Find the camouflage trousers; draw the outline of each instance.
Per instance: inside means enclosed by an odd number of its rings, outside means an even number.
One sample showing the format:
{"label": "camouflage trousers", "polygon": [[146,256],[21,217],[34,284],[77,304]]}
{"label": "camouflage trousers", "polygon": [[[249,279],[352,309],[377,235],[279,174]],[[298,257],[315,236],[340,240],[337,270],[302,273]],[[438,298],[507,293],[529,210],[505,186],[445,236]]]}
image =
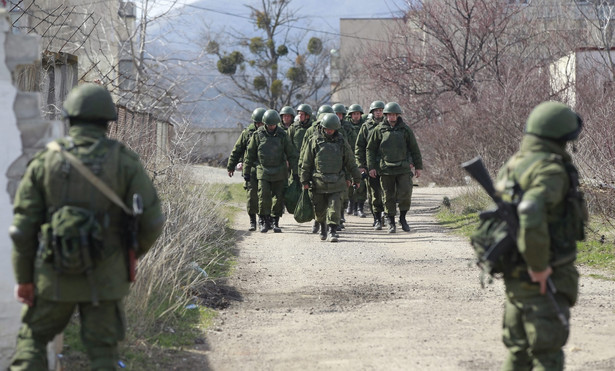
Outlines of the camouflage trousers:
{"label": "camouflage trousers", "polygon": [[258,182],[258,195],[259,215],[270,215],[279,217],[283,215],[284,209],[284,192],[287,186],[287,179],[286,178],[276,181],[272,181],[261,179]]}
{"label": "camouflage trousers", "polygon": [[312,193],[312,201],[314,205],[315,218],[317,222],[324,223],[328,225],[339,225],[340,223],[342,206],[342,194],[346,193],[344,190],[343,192],[327,193]]}
{"label": "camouflage trousers", "polygon": [[55,336],[63,331],[68,324],[76,308],[79,312],[81,323],[81,338],[87,352],[92,370],[115,370],[119,357],[117,343],[125,337],[125,322],[122,301],[101,301],[98,306],[94,306],[90,303],[63,302],[51,301],[37,297],[32,307],[25,306],[22,315],[22,326],[18,334],[16,350],[10,367],[10,371],[23,370],[47,370],[47,359],[46,346]]}
{"label": "camouflage trousers", "polygon": [[250,182],[246,182],[245,187],[247,194],[247,204],[246,206],[248,214],[252,215],[253,214],[258,214],[258,181],[255,170],[251,172]]}
{"label": "camouflage trousers", "polygon": [[394,175],[380,175],[380,181],[383,193],[384,212],[390,216],[396,216],[396,203],[398,203],[400,212],[410,210],[413,187],[412,177],[410,173]]}
{"label": "camouflage trousers", "polygon": [[377,178],[367,177],[366,187],[371,208],[373,214],[378,213],[384,211],[382,197],[382,188],[380,182],[380,176],[375,177]]}
{"label": "camouflage trousers", "polygon": [[[562,348],[566,343],[570,332],[559,319],[553,305],[547,296],[537,292],[535,295],[527,295],[528,291],[522,287],[531,284],[518,280],[506,280],[507,292],[525,290],[521,295],[509,295],[505,305],[503,324],[503,341],[510,353],[502,366],[502,371],[539,370],[564,370],[564,354]],[[569,321],[570,315],[570,301],[566,296],[556,293],[555,298],[561,311]]]}

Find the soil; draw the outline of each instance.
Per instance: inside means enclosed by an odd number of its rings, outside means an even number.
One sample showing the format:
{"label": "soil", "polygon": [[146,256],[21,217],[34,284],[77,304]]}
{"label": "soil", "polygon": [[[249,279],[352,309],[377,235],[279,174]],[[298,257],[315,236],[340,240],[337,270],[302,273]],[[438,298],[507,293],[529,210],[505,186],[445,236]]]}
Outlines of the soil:
{"label": "soil", "polygon": [[[409,221],[411,233],[399,230],[394,234],[373,230],[371,217],[347,216],[346,228],[337,243],[321,242],[317,234],[311,234],[311,223],[297,224],[289,213],[281,218],[282,233],[247,232],[248,218],[244,211],[236,216],[238,258],[235,271],[226,282],[219,282],[213,299],[222,302],[216,322],[192,349],[184,349],[184,355],[199,369],[234,370],[497,370],[507,353],[501,341],[501,322],[504,298],[502,281],[496,281],[484,289],[480,286],[469,243],[435,221],[434,216],[444,196],[455,196],[454,188],[433,188],[415,187]],[[571,335],[565,349],[567,370],[615,370],[615,281],[591,276],[608,274],[579,266],[582,275],[579,302],[572,310]],[[241,181],[239,177],[228,178],[225,172],[218,172],[229,181]]]}

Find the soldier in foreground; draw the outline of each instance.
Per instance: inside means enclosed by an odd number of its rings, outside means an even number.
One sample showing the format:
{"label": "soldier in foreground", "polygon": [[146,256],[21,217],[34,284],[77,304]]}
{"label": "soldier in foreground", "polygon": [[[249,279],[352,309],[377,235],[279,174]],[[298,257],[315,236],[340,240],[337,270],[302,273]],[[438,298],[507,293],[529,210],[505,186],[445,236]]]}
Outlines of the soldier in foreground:
{"label": "soldier in foreground", "polygon": [[[259,128],[250,141],[247,151],[247,160],[245,166],[244,174],[250,174],[252,169],[256,167],[256,176],[259,182],[258,195],[259,204],[260,232],[265,233],[272,228],[276,234],[282,232],[279,226],[279,219],[283,213],[284,205],[284,191],[286,187],[290,170],[294,177],[298,177],[297,168],[298,155],[285,130],[280,127],[281,120],[277,111],[270,109],[265,112],[263,116],[264,127]],[[275,196],[275,203],[272,202]]]}
{"label": "soldier in foreground", "polygon": [[[578,294],[578,273],[574,265],[576,257],[576,240],[582,240],[586,211],[582,196],[578,191],[578,174],[566,149],[566,143],[577,138],[582,128],[582,122],[578,115],[567,106],[558,102],[543,102],[533,109],[528,118],[520,150],[512,156],[499,172],[495,186],[504,201],[518,203],[519,231],[516,239],[518,251],[522,259],[505,260],[504,280],[506,292],[506,299],[503,329],[503,341],[510,352],[501,370],[562,370],[564,366],[564,354],[562,348],[566,343],[569,335],[568,321],[570,317],[570,308],[575,304]],[[549,280],[557,290],[547,294]],[[558,319],[558,311],[565,316],[565,321]],[[555,298],[556,306],[550,300],[550,294]]]}
{"label": "soldier in foreground", "polygon": [[395,233],[396,229],[395,223],[396,207],[396,202],[399,202],[400,216],[400,223],[404,232],[409,232],[410,228],[405,218],[408,210],[410,209],[413,183],[412,178],[415,174],[418,178],[423,167],[422,158],[414,133],[401,119],[402,108],[395,102],[388,102],[383,111],[386,117],[373,131],[367,143],[366,154],[370,177],[374,178],[379,175],[384,195],[384,207],[388,222],[388,233]]}
{"label": "soldier in foreground", "polygon": [[[355,147],[355,154],[357,165],[361,173],[367,174],[368,170],[366,154],[366,150],[368,139],[372,132],[383,120],[383,111],[385,104],[381,101],[375,101],[370,104],[370,115],[361,127],[357,136]],[[380,183],[380,176],[378,175],[375,177],[367,177],[366,186],[374,221],[373,225],[375,230],[381,230],[383,225],[382,218],[382,213],[384,210],[382,199],[382,189]],[[379,174],[379,158],[377,153],[376,164],[376,173]]]}
{"label": "soldier in foreground", "polygon": [[354,157],[347,142],[339,133],[341,125],[337,116],[332,113],[327,113],[323,117],[317,131],[310,137],[306,139],[302,158],[301,173],[301,182],[306,190],[312,186],[312,198],[314,205],[316,220],[320,225],[320,239],[332,242],[338,242],[337,228],[339,224],[342,205],[342,193],[346,192],[351,183],[347,178],[347,174],[350,174],[356,186],[360,180],[360,174],[354,161]]}
{"label": "soldier in foreground", "polygon": [[[362,179],[359,188],[351,187],[349,189],[349,200],[347,214],[351,214],[355,216],[359,216],[364,219],[366,216],[364,212],[364,205],[367,198],[366,183],[364,178],[368,175],[365,171],[361,173],[362,175]],[[349,143],[354,154],[356,151],[356,144],[359,133],[364,121],[362,117],[363,111],[362,107],[357,104],[352,104],[348,110],[347,122],[349,123],[353,131],[353,136],[354,140]]]}
{"label": "soldier in foreground", "polygon": [[[15,354],[12,360],[11,370],[47,370],[46,344],[66,327],[77,307],[81,322],[81,337],[93,370],[114,370],[119,358],[117,343],[124,338],[125,328],[122,300],[129,292],[132,261],[126,258],[132,246],[138,243],[138,249],[132,250],[137,258],[145,254],[160,235],[164,221],[156,191],[137,155],[122,144],[106,137],[107,123],[117,119],[115,106],[107,90],[96,84],[84,84],[72,90],[64,104],[64,112],[70,123],[69,136],[51,143],[33,158],[19,186],[14,203],[14,220],[9,232],[13,242],[13,265],[17,285],[15,289],[17,300],[25,305]],[[75,156],[78,163],[85,166],[119,198],[120,207],[79,171],[77,166],[68,158]],[[136,219],[129,207],[140,196],[142,203],[142,214]],[[132,225],[133,229],[128,231],[126,225]]]}
{"label": "soldier in foreground", "polygon": [[[252,122],[247,128],[243,130],[240,136],[237,140],[231,153],[227,165],[227,169],[229,177],[233,176],[237,165],[239,165],[238,169],[243,170],[243,166],[245,162],[246,158],[247,149],[250,139],[259,127],[263,126],[262,118],[266,110],[265,108],[258,108],[253,111],[251,118]],[[244,180],[246,180],[244,188],[247,192],[247,204],[246,206],[250,221],[249,231],[256,231],[256,215],[258,212],[258,180],[256,174],[256,168],[253,168],[247,178],[243,173]]]}

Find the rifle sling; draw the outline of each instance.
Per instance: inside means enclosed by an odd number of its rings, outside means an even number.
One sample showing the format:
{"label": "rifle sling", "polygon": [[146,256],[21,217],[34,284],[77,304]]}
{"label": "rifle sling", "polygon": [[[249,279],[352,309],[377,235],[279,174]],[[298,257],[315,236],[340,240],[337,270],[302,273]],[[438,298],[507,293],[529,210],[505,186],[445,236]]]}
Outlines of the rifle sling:
{"label": "rifle sling", "polygon": [[84,163],[71,153],[65,150],[58,142],[52,141],[45,146],[50,150],[58,152],[72,164],[79,173],[83,176],[95,187],[101,192],[111,201],[121,208],[128,215],[133,215],[132,210],[126,206],[126,205],[114,191],[88,168],[83,164]]}

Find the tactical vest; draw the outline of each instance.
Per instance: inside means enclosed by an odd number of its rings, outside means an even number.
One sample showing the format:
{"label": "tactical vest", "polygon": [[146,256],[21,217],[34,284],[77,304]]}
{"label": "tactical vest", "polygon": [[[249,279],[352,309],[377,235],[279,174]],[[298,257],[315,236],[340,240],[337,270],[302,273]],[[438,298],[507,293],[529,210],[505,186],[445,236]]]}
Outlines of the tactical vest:
{"label": "tactical vest", "polygon": [[[122,210],[114,204],[73,167],[60,152],[48,150],[45,155],[43,180],[47,207],[47,221],[42,227],[42,244],[39,254],[44,261],[52,262],[57,272],[70,274],[79,274],[93,268],[96,262],[113,254],[123,245],[124,217]],[[88,146],[75,146],[71,138],[68,137],[57,141],[63,148],[77,157],[98,177],[117,193],[119,189],[118,178],[120,151],[120,143],[106,138],[100,138]]]}
{"label": "tactical vest", "polygon": [[385,165],[389,167],[397,166],[401,166],[403,161],[407,161],[407,155],[405,134],[405,130],[400,127],[390,127],[384,126],[380,129],[382,133],[382,139],[380,146],[381,158]]}
{"label": "tactical vest", "polygon": [[266,168],[280,166],[283,162],[285,158],[283,155],[284,151],[281,135],[270,135],[262,131],[260,131],[256,134],[259,135],[258,160],[261,165]]}
{"label": "tactical vest", "polygon": [[331,181],[335,182],[339,180],[339,175],[342,171],[343,167],[344,142],[340,137],[333,141],[327,141],[322,135],[314,135],[315,149],[315,172],[323,175],[323,180],[327,181],[331,177]]}
{"label": "tactical vest", "polygon": [[556,154],[545,152],[537,152],[526,157],[520,158],[515,157],[509,162],[509,166],[513,169],[512,176],[504,181],[505,187],[502,197],[503,201],[518,203],[522,197],[525,189],[529,188],[529,179],[526,175],[531,173],[538,165],[547,162],[557,163],[565,169],[568,177],[568,190],[564,199],[561,204],[556,206],[547,216],[547,220],[551,243],[551,258],[550,265],[554,267],[572,262],[576,259],[576,242],[585,239],[584,228],[588,218],[587,210],[583,194],[579,189],[578,172],[572,163],[564,161],[562,157]]}

